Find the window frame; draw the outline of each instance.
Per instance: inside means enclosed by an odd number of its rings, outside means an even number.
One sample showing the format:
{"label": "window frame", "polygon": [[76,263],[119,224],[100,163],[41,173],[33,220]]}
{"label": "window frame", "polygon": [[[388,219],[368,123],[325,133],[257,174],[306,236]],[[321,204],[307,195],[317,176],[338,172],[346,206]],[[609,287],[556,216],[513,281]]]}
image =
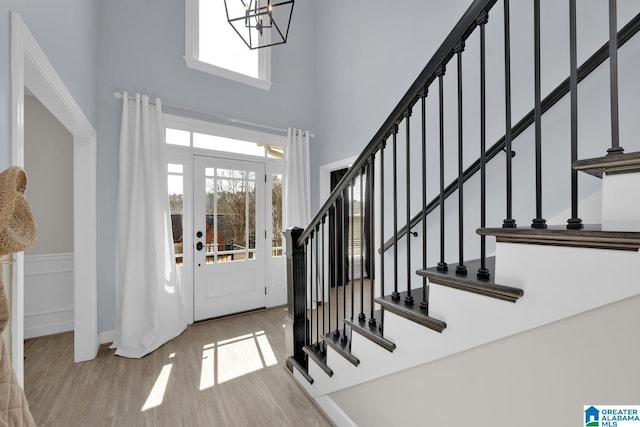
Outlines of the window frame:
{"label": "window frame", "polygon": [[271,50],[269,47],[260,49],[258,54],[259,58],[259,78],[257,78],[205,62],[199,60],[199,0],[185,0],[185,54],[184,59],[187,67],[193,69],[268,91],[269,91],[272,85],[271,78]]}

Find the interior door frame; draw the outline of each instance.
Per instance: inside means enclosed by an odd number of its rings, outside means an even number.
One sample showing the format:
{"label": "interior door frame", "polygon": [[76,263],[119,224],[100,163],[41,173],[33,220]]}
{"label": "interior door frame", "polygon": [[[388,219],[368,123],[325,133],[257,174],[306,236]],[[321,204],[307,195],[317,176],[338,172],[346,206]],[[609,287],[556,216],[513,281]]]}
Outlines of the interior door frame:
{"label": "interior door frame", "polygon": [[[19,14],[14,11],[11,15],[12,155],[12,164],[24,167],[24,87],[28,87],[34,95],[73,136],[74,287],[74,361],[79,362],[94,359],[97,354],[99,343],[97,325],[97,138],[95,130],[61,79]],[[14,254],[12,290],[12,362],[19,381],[23,383],[24,371],[24,252]]]}

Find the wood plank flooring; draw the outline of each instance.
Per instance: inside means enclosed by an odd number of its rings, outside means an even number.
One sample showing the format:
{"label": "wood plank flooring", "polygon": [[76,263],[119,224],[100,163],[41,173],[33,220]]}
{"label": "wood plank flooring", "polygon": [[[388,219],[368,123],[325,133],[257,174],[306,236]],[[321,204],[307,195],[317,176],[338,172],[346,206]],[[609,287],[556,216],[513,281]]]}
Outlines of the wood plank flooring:
{"label": "wood plank flooring", "polygon": [[25,390],[30,407],[37,424],[42,427],[63,426],[262,426],[328,426],[332,425],[314,405],[283,366],[285,361],[284,320],[287,311],[281,307],[192,325],[181,335],[143,359],[129,359],[116,356],[106,345],[101,346],[96,360],[73,364],[73,335],[68,333],[32,339],[25,341]]}

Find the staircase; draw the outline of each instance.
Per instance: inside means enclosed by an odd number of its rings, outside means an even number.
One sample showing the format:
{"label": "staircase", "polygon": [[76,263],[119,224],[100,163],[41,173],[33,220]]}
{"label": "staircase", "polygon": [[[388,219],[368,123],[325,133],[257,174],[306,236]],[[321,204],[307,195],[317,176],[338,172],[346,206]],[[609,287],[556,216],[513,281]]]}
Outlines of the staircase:
{"label": "staircase", "polygon": [[[512,76],[519,68],[512,63],[510,41],[520,30],[510,26],[510,0],[475,0],[307,227],[287,230],[289,371],[338,425],[467,425],[475,419],[479,425],[539,425],[542,419],[491,418],[504,409],[499,400],[513,399],[509,390],[487,384],[486,391],[498,399],[449,400],[451,408],[474,408],[474,417],[464,418],[432,406],[418,394],[403,391],[404,384],[419,384],[430,390],[430,375],[411,380],[406,374],[444,365],[519,337],[527,337],[592,313],[605,313],[609,304],[632,304],[630,312],[640,312],[640,197],[640,153],[628,152],[621,146],[620,107],[628,94],[619,88],[618,63],[627,64],[626,55],[640,52],[637,33],[640,29],[640,13],[618,28],[616,0],[609,0],[609,17],[600,17],[609,27],[609,40],[578,66],[577,10],[581,2],[568,0],[568,77],[543,97],[542,63],[549,60],[542,51],[540,0],[533,0],[532,107],[513,125],[514,102]],[[610,124],[610,141],[594,141],[581,123],[578,98],[600,78],[609,88],[606,101]],[[620,391],[634,390],[637,401],[640,372],[630,354],[612,354],[605,362],[613,373],[630,367],[631,375],[620,382]],[[548,425],[567,425],[580,421],[582,406],[563,408],[558,398],[547,400],[538,393],[531,403],[535,407],[543,402],[558,416]],[[504,135],[489,147],[489,119],[501,113]],[[504,30],[500,46],[486,43],[490,14],[501,17],[491,24]],[[385,390],[382,400],[368,394],[371,390],[381,390],[381,384],[395,384],[398,390]],[[512,391],[526,397],[527,384],[516,382]],[[588,393],[579,398],[608,398],[621,395]],[[536,365],[537,355],[529,355],[520,369]],[[500,372],[495,384],[509,383],[509,373]],[[572,390],[567,384],[545,384],[549,389]],[[384,403],[400,401],[405,408],[398,412]],[[495,77],[499,73],[502,94],[495,96]],[[478,81],[477,87],[463,88],[470,75]],[[486,58],[502,58],[499,72]],[[584,401],[581,405],[638,402]],[[527,416],[516,403],[510,415]],[[575,369],[590,363],[580,357]],[[583,153],[601,153],[598,157],[584,158]],[[367,410],[354,410],[354,400]],[[469,57],[476,67],[463,66]],[[340,227],[330,224],[341,215]],[[631,324],[618,327],[633,332]],[[539,378],[554,378],[542,371]],[[594,225],[581,218],[598,220]]]}

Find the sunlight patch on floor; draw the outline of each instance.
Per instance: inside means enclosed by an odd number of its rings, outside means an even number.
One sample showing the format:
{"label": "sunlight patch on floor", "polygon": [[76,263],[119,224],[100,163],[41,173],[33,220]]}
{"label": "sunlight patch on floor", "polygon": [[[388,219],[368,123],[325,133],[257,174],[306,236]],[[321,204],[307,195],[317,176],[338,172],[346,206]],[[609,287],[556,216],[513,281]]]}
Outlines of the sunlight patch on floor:
{"label": "sunlight patch on floor", "polygon": [[200,390],[204,390],[261,369],[278,364],[277,360],[267,337],[264,331],[259,331],[254,333],[223,340],[203,346],[201,375],[200,380]]}
{"label": "sunlight patch on floor", "polygon": [[[164,365],[146,401],[141,410],[143,412],[149,409],[160,406],[162,404],[173,364],[172,362],[168,364]],[[175,357],[175,353],[171,353],[169,357],[170,359]]]}

